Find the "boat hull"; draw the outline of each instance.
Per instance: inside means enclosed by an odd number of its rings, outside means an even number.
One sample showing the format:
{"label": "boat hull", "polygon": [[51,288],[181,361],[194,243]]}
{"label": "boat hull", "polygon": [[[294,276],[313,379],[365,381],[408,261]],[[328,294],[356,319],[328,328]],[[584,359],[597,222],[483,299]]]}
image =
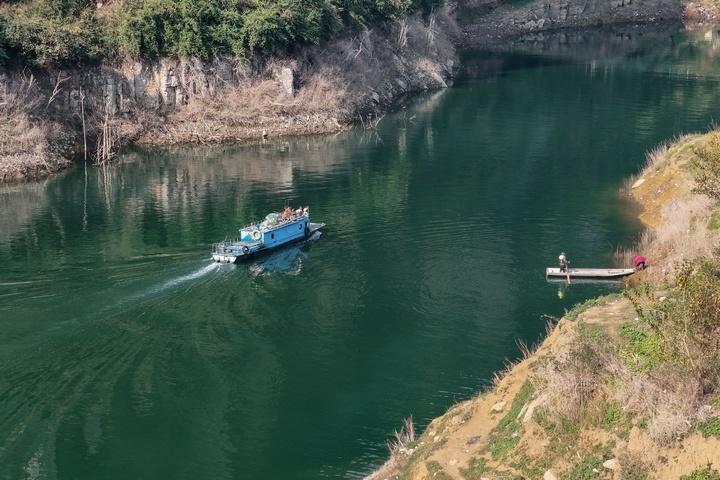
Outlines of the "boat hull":
{"label": "boat hull", "polygon": [[324,223],[314,223],[310,222],[308,226],[307,234],[300,237],[295,238],[283,243],[270,246],[266,246],[262,244],[255,248],[248,248],[247,252],[234,252],[230,253],[216,252],[212,252],[212,260],[218,263],[239,263],[257,256],[277,250],[289,245],[305,241],[310,238],[326,226]]}
{"label": "boat hull", "polygon": [[568,277],[572,279],[586,279],[607,280],[620,279],[626,277],[635,273],[635,269],[608,269],[586,268],[571,268],[564,272],[561,272],[559,268],[546,268],[546,278],[551,279],[567,279]]}

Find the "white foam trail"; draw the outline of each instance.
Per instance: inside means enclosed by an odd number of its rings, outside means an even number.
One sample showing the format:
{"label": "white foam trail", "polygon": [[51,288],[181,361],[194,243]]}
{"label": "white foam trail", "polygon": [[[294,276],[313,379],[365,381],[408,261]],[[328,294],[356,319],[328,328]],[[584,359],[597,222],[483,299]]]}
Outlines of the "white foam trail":
{"label": "white foam trail", "polygon": [[221,264],[217,263],[212,263],[194,272],[180,277],[175,279],[170,280],[155,288],[151,288],[150,291],[154,293],[164,290],[201,277],[211,272],[220,268]]}
{"label": "white foam trail", "polygon": [[151,286],[143,291],[123,299],[108,307],[108,309],[116,309],[116,307],[135,301],[141,300],[149,296],[156,295],[164,291],[190,281],[195,280],[221,268],[224,265],[213,262],[191,273],[167,281],[156,286]]}

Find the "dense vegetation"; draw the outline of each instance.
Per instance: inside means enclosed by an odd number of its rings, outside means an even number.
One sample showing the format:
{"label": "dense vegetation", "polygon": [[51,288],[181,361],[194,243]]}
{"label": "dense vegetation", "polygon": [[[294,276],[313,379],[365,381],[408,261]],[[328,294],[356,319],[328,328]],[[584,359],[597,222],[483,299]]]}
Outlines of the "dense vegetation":
{"label": "dense vegetation", "polygon": [[0,62],[14,56],[26,63],[42,65],[91,61],[122,56],[149,58],[173,55],[205,58],[226,53],[242,56],[255,52],[283,52],[298,44],[315,44],[347,29],[360,29],[374,22],[397,20],[415,10],[429,11],[443,0],[119,0],[101,5],[92,0],[14,0],[0,5]]}

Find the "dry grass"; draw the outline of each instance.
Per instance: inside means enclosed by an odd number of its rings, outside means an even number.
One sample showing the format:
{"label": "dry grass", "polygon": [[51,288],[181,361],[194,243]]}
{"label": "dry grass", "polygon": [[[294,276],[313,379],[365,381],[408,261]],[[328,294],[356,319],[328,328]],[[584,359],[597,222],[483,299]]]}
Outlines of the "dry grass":
{"label": "dry grass", "polygon": [[669,444],[683,437],[697,422],[702,420],[706,415],[700,383],[695,379],[690,378],[678,369],[667,368],[660,374],[651,375],[629,371],[618,359],[614,358],[614,376],[617,386],[613,389],[615,399],[624,406],[625,410],[637,417],[648,417],[647,432],[650,438],[657,444]]}
{"label": "dry grass", "polygon": [[394,431],[394,439],[388,440],[387,445],[391,455],[395,455],[407,452],[409,445],[417,439],[413,422],[412,416],[404,420],[403,424],[400,429]]}
{"label": "dry grass", "polygon": [[646,418],[647,436],[658,445],[669,444],[686,435],[694,426],[708,418],[709,413],[701,379],[689,374],[687,370],[670,364],[663,364],[648,372],[638,372],[630,369],[619,356],[622,348],[609,344],[607,335],[593,338],[577,333],[569,344],[569,349],[545,362],[541,362],[531,377],[545,412],[557,423],[562,419],[589,422],[600,415],[598,408],[608,402],[615,402],[623,407],[623,411],[635,418]]}
{"label": "dry grass", "polygon": [[662,214],[666,221],[654,229],[654,235],[652,246],[670,266],[682,261],[711,255],[717,241],[716,235],[707,228],[709,212],[715,203],[705,196],[691,195],[686,198],[677,199],[665,206]]}
{"label": "dry grass", "polygon": [[718,244],[718,234],[707,227],[714,202],[706,196],[692,193],[694,182],[690,172],[697,148],[706,144],[708,135],[687,135],[676,138],[672,143],[663,143],[648,153],[646,164],[640,175],[628,183],[627,189],[644,210],[639,217],[650,227],[632,248],[619,248],[616,252],[616,260],[623,265],[629,265],[635,252],[645,253],[649,258],[649,264],[654,267],[645,275],[646,279],[662,279],[671,274],[675,265],[682,261],[709,255]]}
{"label": "dry grass", "polygon": [[491,387],[494,389],[498,388],[503,379],[517,366],[520,361],[513,362],[508,360],[506,360],[503,368],[493,373],[493,376],[491,382]]}
{"label": "dry grass", "polygon": [[633,188],[637,188],[637,183],[651,175],[656,173],[667,164],[671,157],[670,152],[670,147],[684,141],[693,136],[689,135],[682,135],[670,140],[662,142],[646,153],[644,164],[638,173],[627,178],[624,183],[622,190],[627,193],[631,192]]}
{"label": "dry grass", "polygon": [[573,348],[562,356],[554,359],[539,367],[533,377],[533,383],[540,395],[545,398],[544,406],[552,415],[577,420],[599,391],[602,384],[601,358],[598,352],[592,349],[590,345],[578,337],[574,342]]}
{"label": "dry grass", "polygon": [[61,129],[54,123],[37,119],[37,114],[46,103],[45,97],[40,90],[33,74],[22,73],[17,81],[6,80],[0,83],[0,181],[6,181],[34,177],[56,171],[67,165],[68,161],[52,151],[49,139]]}
{"label": "dry grass", "polygon": [[[380,113],[404,94],[443,86],[449,73],[447,61],[455,57],[455,50],[448,33],[453,30],[451,18],[444,9],[433,14],[426,24],[420,16],[411,17],[390,27],[389,31],[369,30],[321,46],[305,48],[292,59],[277,59],[252,67],[253,72],[237,85],[221,85],[205,95],[191,95],[186,98],[186,103],[169,114],[166,122],[140,139],[149,143],[163,142],[176,143],[187,142],[212,143],[249,140],[270,137],[338,132],[361,119],[380,118]],[[291,93],[284,89],[277,75],[284,67],[293,69],[295,91]]]}

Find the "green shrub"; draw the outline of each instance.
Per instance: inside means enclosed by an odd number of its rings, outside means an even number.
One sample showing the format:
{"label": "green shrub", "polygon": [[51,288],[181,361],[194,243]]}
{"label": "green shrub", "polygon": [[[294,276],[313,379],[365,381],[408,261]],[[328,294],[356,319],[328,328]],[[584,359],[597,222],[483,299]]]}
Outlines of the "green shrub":
{"label": "green shrub", "polygon": [[220,53],[233,53],[239,56],[244,50],[241,33],[243,24],[241,15],[238,8],[227,8],[228,3],[220,0],[210,0],[203,2],[192,0],[132,0],[120,17],[117,32],[119,45],[123,53],[138,57],[152,58],[164,55],[192,56],[204,58]]}
{"label": "green shrub", "polygon": [[593,455],[588,455],[573,466],[564,478],[571,480],[583,480],[598,479],[598,474],[594,471],[601,471],[603,460],[600,458]]}
{"label": "green shrub", "polygon": [[712,468],[712,464],[708,464],[707,466],[701,469],[698,469],[687,475],[682,475],[679,480],[720,480],[720,472],[717,470]]}
{"label": "green shrub", "polygon": [[662,339],[656,332],[646,332],[638,323],[624,323],[619,328],[619,334],[628,341],[628,345],[619,351],[619,356],[629,368],[635,371],[646,372],[652,369],[665,359],[665,352]]}
{"label": "green shrub", "polygon": [[519,435],[515,435],[514,432],[509,434],[503,433],[496,433],[491,435],[488,441],[488,449],[492,457],[496,459],[504,458],[519,442]]}
{"label": "green shrub", "polygon": [[699,424],[699,429],[704,437],[708,437],[712,436],[716,437],[720,437],[720,417],[717,417],[700,425]]}
{"label": "green shrub", "polygon": [[[658,300],[651,286],[644,286],[627,292],[627,296],[633,303],[643,325],[648,329],[646,338],[636,332],[628,335],[631,342],[644,353],[657,359],[666,359],[677,365],[685,368],[716,386],[720,386],[720,344],[717,340],[717,332],[720,326],[720,262],[713,259],[701,259],[681,264],[677,269],[676,278],[677,288],[664,298]],[[645,340],[650,340],[650,344],[644,344]]]}
{"label": "green shrub", "polygon": [[612,427],[616,425],[621,421],[623,414],[622,408],[617,402],[613,402],[606,405],[603,411],[602,420],[602,425],[608,427]]}
{"label": "green shrub", "polygon": [[141,58],[172,56],[208,58],[220,54],[245,55],[249,52],[285,52],[300,44],[316,44],[342,31],[363,28],[373,23],[397,19],[416,9],[429,10],[441,4],[443,0],[118,0],[100,20],[95,14],[95,2],[88,0],[19,0],[8,6],[0,6],[0,62],[9,51],[18,54],[25,63],[45,64],[92,61],[120,54]]}
{"label": "green shrub", "polygon": [[26,63],[37,64],[64,63],[71,61],[94,61],[104,56],[108,49],[105,38],[101,32],[93,9],[58,5],[66,2],[46,0],[37,0],[15,8],[10,15],[5,15],[0,22],[4,24],[5,50],[11,49],[19,54]]}

